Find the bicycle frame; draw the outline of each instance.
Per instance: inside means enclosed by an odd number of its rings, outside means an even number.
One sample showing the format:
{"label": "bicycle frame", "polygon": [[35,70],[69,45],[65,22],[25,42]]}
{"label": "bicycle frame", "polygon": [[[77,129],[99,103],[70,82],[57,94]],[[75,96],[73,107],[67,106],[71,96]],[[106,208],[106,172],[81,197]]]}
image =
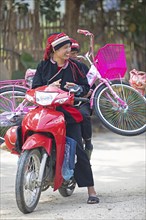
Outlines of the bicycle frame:
{"label": "bicycle frame", "polygon": [[[107,81],[106,79],[103,83],[102,81],[98,86],[97,85],[93,92],[90,99],[90,107],[92,110],[93,106],[93,102],[94,96],[98,88],[103,84],[105,84],[109,89],[114,98],[119,102],[121,107],[126,108],[127,106],[126,102],[121,99],[117,94],[115,91],[114,93],[114,91],[110,85]],[[112,103],[114,103],[114,105],[119,106],[116,102],[115,104],[115,102],[112,98],[107,92],[106,94],[107,96],[111,102]]]}
{"label": "bicycle frame", "polygon": [[20,79],[16,80],[4,80],[0,81],[0,88],[2,88],[2,87],[10,85],[17,86],[27,87],[26,84],[26,80],[24,79]]}

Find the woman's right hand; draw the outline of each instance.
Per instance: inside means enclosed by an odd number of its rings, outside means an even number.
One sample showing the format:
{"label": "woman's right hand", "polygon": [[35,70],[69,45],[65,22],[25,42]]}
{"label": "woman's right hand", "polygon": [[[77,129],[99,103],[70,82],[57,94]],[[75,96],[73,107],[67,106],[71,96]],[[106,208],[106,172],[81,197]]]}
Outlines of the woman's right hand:
{"label": "woman's right hand", "polygon": [[54,86],[60,88],[61,85],[60,81],[61,83],[61,79],[60,79],[56,81],[49,85]]}

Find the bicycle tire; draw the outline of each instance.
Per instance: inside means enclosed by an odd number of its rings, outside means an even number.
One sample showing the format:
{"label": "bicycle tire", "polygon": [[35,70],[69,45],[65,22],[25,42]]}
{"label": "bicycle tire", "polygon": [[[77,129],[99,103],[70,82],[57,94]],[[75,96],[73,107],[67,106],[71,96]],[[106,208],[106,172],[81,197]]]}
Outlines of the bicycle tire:
{"label": "bicycle tire", "polygon": [[[24,100],[25,94],[27,90],[27,89],[19,87],[14,85],[10,85],[9,87],[4,87],[0,88],[0,128],[1,126],[0,133],[0,137],[1,143],[4,142],[4,136],[7,130],[12,126],[19,124],[21,120],[20,118],[16,118],[16,121],[14,122],[12,122],[6,119],[7,118],[11,117],[12,114],[14,114],[15,110],[16,107]],[[19,97],[22,96],[22,98]]]}
{"label": "bicycle tire", "polygon": [[[122,83],[118,81],[113,81],[111,87],[112,85],[113,90],[117,93],[120,98],[126,101],[128,108],[124,109],[120,106],[117,107],[118,102],[113,96],[108,88],[105,84],[103,84],[99,87],[95,93],[93,101],[94,111],[95,109],[95,114],[101,121],[104,126],[113,132],[124,136],[134,136],[139,135],[145,132],[146,130],[146,99],[142,95],[129,85],[125,83]],[[113,104],[110,99],[109,101],[109,96],[111,100],[112,98]]]}

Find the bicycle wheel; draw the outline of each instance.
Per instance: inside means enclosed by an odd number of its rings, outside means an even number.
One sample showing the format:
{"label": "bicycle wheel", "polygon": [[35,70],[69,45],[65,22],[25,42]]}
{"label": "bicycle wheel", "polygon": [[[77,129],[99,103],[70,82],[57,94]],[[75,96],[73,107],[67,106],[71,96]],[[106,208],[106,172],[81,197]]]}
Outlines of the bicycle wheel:
{"label": "bicycle wheel", "polygon": [[6,132],[11,126],[18,125],[21,121],[23,116],[22,115],[16,116],[16,109],[19,105],[24,100],[25,94],[27,89],[16,86],[8,86],[10,87],[6,87],[0,88],[0,129],[0,142],[2,143],[4,140],[4,136]]}
{"label": "bicycle wheel", "polygon": [[104,84],[99,87],[95,93],[93,102],[94,106],[95,113],[101,121],[105,127],[106,127],[110,130],[120,135],[131,136],[133,136],[141,134],[145,132],[146,130],[146,99],[139,93],[134,89],[128,85],[123,83],[122,84],[119,82],[115,81],[111,84],[112,88],[120,98],[126,102],[127,106],[126,108],[122,107],[118,101],[118,100],[114,98],[110,91]]}

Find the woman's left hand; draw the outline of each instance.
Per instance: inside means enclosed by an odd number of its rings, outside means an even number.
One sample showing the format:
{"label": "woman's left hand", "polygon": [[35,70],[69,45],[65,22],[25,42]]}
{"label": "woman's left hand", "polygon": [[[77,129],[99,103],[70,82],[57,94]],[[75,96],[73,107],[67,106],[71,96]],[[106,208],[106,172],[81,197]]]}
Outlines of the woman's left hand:
{"label": "woman's left hand", "polygon": [[69,90],[69,88],[70,88],[76,85],[75,83],[70,82],[66,82],[66,85],[63,87]]}

